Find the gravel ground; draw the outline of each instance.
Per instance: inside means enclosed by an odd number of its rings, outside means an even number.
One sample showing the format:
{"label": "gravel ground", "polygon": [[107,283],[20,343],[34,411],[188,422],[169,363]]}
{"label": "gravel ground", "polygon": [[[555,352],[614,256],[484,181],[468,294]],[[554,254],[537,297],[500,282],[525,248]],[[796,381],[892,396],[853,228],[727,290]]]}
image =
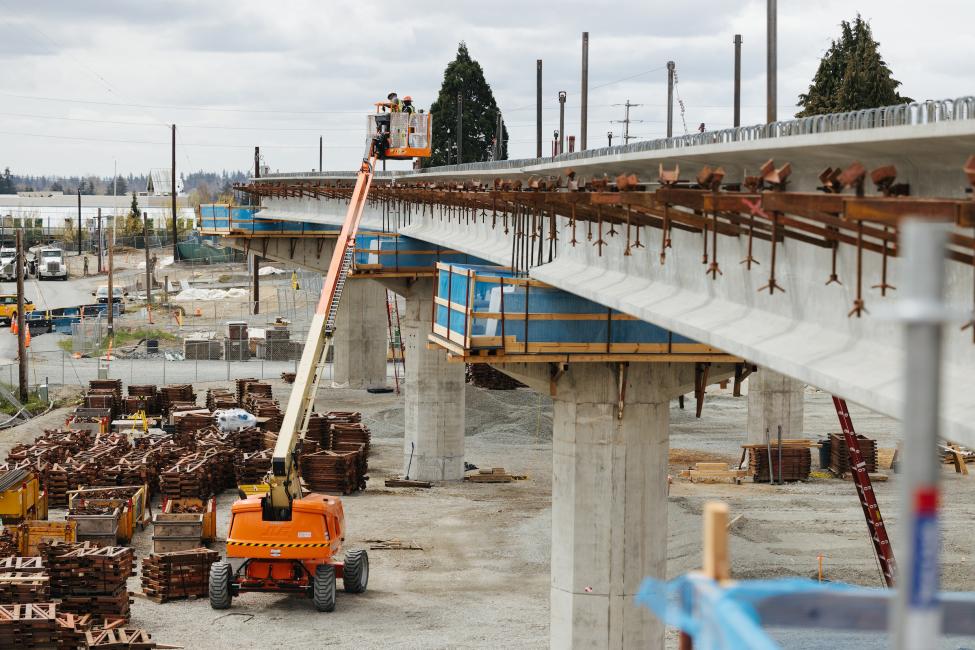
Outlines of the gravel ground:
{"label": "gravel ground", "polygon": [[[309,602],[286,596],[246,594],[227,612],[212,611],[205,600],[157,604],[135,597],[132,624],[148,628],[159,642],[211,649],[355,647],[360,648],[547,647],[551,484],[551,400],[527,391],[488,391],[467,387],[467,460],[481,467],[500,466],[530,478],[509,484],[456,484],[425,490],[383,488],[383,479],[401,472],[403,398],[342,389],[323,389],[317,402],[320,410],[361,410],[374,435],[369,490],[345,499],[349,547],[367,547],[369,539],[397,539],[419,545],[423,550],[372,550],[369,592],[360,596],[340,592],[335,613],[317,614]],[[732,528],[731,550],[733,575],[740,579],[816,575],[819,554],[824,555],[826,578],[878,587],[878,572],[853,485],[847,481],[821,478],[787,486],[694,484],[675,477],[669,503],[668,577],[700,567],[702,508],[707,499],[727,500],[733,517],[741,515]],[[671,413],[671,474],[699,460],[738,461],[745,423],[745,400],[711,387],[702,419],[694,419],[691,400],[682,412],[674,401]],[[975,480],[944,469],[942,574],[946,590],[975,590],[970,523],[975,512]],[[807,390],[805,428],[807,437],[817,438],[838,427],[828,394]],[[896,430],[891,420],[851,407],[857,431],[878,439],[881,447],[894,447]],[[787,647],[872,647],[865,638],[780,634]],[[63,420],[63,410],[44,416],[43,420],[0,433],[0,452]],[[896,541],[898,507],[896,475],[875,486],[881,508]],[[218,536],[224,537],[233,492],[219,498]],[[140,557],[149,552],[151,531],[138,532],[134,544]],[[276,385],[276,395],[283,400],[290,387]],[[668,647],[676,647],[676,634],[668,633]],[[131,579],[130,590],[140,591],[138,578]]]}

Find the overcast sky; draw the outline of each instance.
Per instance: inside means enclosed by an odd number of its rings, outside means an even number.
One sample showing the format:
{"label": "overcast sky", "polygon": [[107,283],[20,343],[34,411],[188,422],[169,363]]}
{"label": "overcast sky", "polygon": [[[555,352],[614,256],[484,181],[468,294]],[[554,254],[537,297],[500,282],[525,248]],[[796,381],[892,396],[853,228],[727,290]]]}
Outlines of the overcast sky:
{"label": "overcast sky", "polygon": [[[666,60],[675,60],[688,130],[704,122],[710,130],[732,126],[733,34],[743,34],[743,124],[764,121],[765,0],[737,0],[600,2],[596,0],[523,1],[413,0],[401,2],[358,0],[224,0],[151,2],[139,0],[0,0],[0,164],[21,173],[111,175],[114,160],[123,173],[169,166],[168,123],[178,124],[177,167],[184,171],[252,168],[253,146],[259,144],[271,170],[291,171],[317,168],[319,135],[325,136],[325,168],[348,169],[361,157],[367,110],[391,90],[412,95],[421,107],[429,107],[461,39],[481,65],[509,124],[511,158],[534,156],[535,59],[544,59],[545,149],[558,121],[557,91],[568,91],[567,134],[579,133],[580,32],[590,31],[590,147],[604,144],[609,129],[620,135],[625,100],[643,105],[632,110],[631,135],[654,139],[665,134]],[[841,19],[852,19],[858,10],[870,21],[884,57],[913,99],[939,99],[975,93],[975,68],[971,64],[975,3],[970,0],[859,0],[779,0],[779,117],[792,116],[798,93],[805,90]],[[684,132],[678,108],[675,133]]]}

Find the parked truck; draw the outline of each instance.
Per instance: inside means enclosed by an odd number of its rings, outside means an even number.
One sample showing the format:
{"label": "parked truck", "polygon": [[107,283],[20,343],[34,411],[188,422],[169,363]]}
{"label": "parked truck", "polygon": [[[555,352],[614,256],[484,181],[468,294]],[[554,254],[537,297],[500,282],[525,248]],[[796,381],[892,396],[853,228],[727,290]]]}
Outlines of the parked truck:
{"label": "parked truck", "polygon": [[39,249],[36,254],[37,262],[36,261],[37,276],[38,280],[55,279],[68,280],[68,270],[63,250],[55,246],[46,246]]}
{"label": "parked truck", "polygon": [[[9,247],[0,247],[0,280],[5,281],[16,281],[16,249]],[[24,270],[26,279],[26,264]]]}

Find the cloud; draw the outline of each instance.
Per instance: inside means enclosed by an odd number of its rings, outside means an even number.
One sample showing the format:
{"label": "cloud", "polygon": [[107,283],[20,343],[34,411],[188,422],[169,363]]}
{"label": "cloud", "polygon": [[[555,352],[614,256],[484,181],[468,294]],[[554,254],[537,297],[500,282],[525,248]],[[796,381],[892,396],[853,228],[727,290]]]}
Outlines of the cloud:
{"label": "cloud", "polygon": [[[168,165],[167,124],[178,123],[179,168],[248,169],[257,144],[274,170],[309,169],[317,164],[317,138],[325,135],[326,167],[352,168],[361,154],[366,115],[374,101],[392,90],[413,95],[422,107],[435,100],[445,69],[462,39],[483,68],[509,126],[512,158],[534,155],[535,60],[544,59],[544,132],[547,138],[558,123],[557,91],[567,90],[567,133],[578,133],[581,32],[590,31],[590,145],[604,143],[607,130],[619,132],[625,100],[642,105],[632,110],[631,133],[657,138],[665,131],[666,61],[675,60],[688,127],[731,125],[733,34],[743,34],[743,122],[754,123],[764,119],[765,0],[696,3],[565,0],[558,2],[416,0],[398,3],[375,0],[215,0],[154,3],[125,0],[0,0],[0,111],[32,117],[1,116],[0,163],[27,173],[111,173],[113,160],[126,172]],[[923,13],[906,0],[888,0],[882,12],[865,13],[905,94],[919,99],[961,96],[975,91],[975,72],[966,64],[975,5],[947,0],[931,0]],[[855,15],[844,0],[823,0],[817,3],[779,3],[779,115],[789,116],[841,21]],[[98,123],[51,117],[147,123],[143,126]],[[71,103],[72,98],[107,104]],[[45,139],[8,133],[48,135]]]}

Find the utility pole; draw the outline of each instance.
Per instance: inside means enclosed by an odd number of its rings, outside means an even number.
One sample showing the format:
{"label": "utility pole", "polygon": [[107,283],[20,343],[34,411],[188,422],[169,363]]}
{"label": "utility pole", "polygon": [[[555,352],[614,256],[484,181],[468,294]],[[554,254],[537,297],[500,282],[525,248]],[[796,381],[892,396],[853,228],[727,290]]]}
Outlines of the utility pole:
{"label": "utility pole", "polygon": [[[625,106],[625,118],[622,120],[613,120],[613,123],[620,123],[624,125],[624,132],[623,137],[624,141],[624,145],[628,143],[631,138],[629,134],[629,126],[631,122],[638,123],[644,120],[631,120],[630,115],[630,109],[636,107],[642,106],[642,104],[632,104],[628,98],[624,104],[614,104],[614,106]],[[612,136],[610,132],[609,136],[611,142]]]}
{"label": "utility pole", "polygon": [[77,247],[79,258],[82,254],[82,228],[81,224],[82,220],[81,188],[80,183],[77,192],[77,212],[78,226],[77,230],[78,238]]}
{"label": "utility pole", "polygon": [[107,316],[107,327],[109,342],[110,346],[114,347],[114,293],[113,276],[114,264],[113,243],[115,232],[116,221],[113,217],[108,239],[108,284],[107,289],[109,298]]}
{"label": "utility pole", "polygon": [[767,0],[767,123],[777,122],[777,0]]}
{"label": "utility pole", "polygon": [[[253,283],[252,296],[254,303],[253,312],[254,316],[260,313],[260,289],[259,274],[261,258],[256,253],[253,257]],[[255,179],[260,178],[260,155],[259,146],[255,146],[254,159],[255,168],[254,173]],[[255,195],[254,199],[259,205],[259,195]]]}
{"label": "utility pole", "polygon": [[323,170],[323,136],[320,136],[319,141],[319,172],[321,173]]}
{"label": "utility pole", "polygon": [[504,147],[503,140],[503,134],[504,130],[503,125],[503,118],[501,112],[499,111],[497,116],[497,120],[495,144],[496,149],[495,160],[500,160],[503,154]]}
{"label": "utility pole", "polygon": [[589,63],[588,59],[589,43],[589,32],[583,32],[582,37],[582,67],[581,94],[580,98],[581,106],[580,131],[580,152],[587,149],[588,104],[588,83]]}
{"label": "utility pole", "polygon": [[459,90],[457,94],[456,115],[456,138],[457,164],[461,164],[463,161],[463,99],[462,94]]}
{"label": "utility pole", "polygon": [[19,227],[16,231],[16,261],[15,270],[17,278],[17,321],[18,331],[17,335],[18,351],[18,364],[19,396],[21,401],[26,403],[29,399],[28,372],[26,349],[25,313],[24,306],[24,258],[23,229]]}
{"label": "utility pole", "polygon": [[102,227],[102,221],[101,208],[98,208],[97,215],[97,255],[98,253],[97,270],[99,275],[103,272],[103,250]]}
{"label": "utility pole", "polygon": [[612,130],[607,132],[608,142],[608,147],[612,147],[613,134]]}
{"label": "utility pole", "polygon": [[537,59],[537,66],[536,93],[536,158],[542,158],[542,68],[543,66],[542,59]]}
{"label": "utility pole", "polygon": [[178,236],[177,221],[176,160],[176,125],[172,124],[171,149],[171,199],[172,221],[173,247],[173,254],[174,262],[179,260],[177,241]]}
{"label": "utility pole", "polygon": [[152,286],[152,272],[150,262],[150,257],[148,233],[148,215],[147,211],[143,211],[143,233],[145,254],[146,274],[146,301],[147,309],[151,308],[152,302],[151,294]]}
{"label": "utility pole", "polygon": [[667,138],[673,137],[673,108],[674,86],[674,80],[675,64],[672,60],[667,62],[668,80],[667,105]]}
{"label": "utility pole", "polygon": [[734,112],[733,127],[740,127],[741,119],[740,120],[741,98],[741,55],[742,37],[739,33],[734,36],[735,55],[734,56]]}
{"label": "utility pole", "polygon": [[560,109],[558,140],[556,151],[556,155],[564,153],[565,131],[565,105],[567,97],[566,91],[559,91],[558,98]]}

